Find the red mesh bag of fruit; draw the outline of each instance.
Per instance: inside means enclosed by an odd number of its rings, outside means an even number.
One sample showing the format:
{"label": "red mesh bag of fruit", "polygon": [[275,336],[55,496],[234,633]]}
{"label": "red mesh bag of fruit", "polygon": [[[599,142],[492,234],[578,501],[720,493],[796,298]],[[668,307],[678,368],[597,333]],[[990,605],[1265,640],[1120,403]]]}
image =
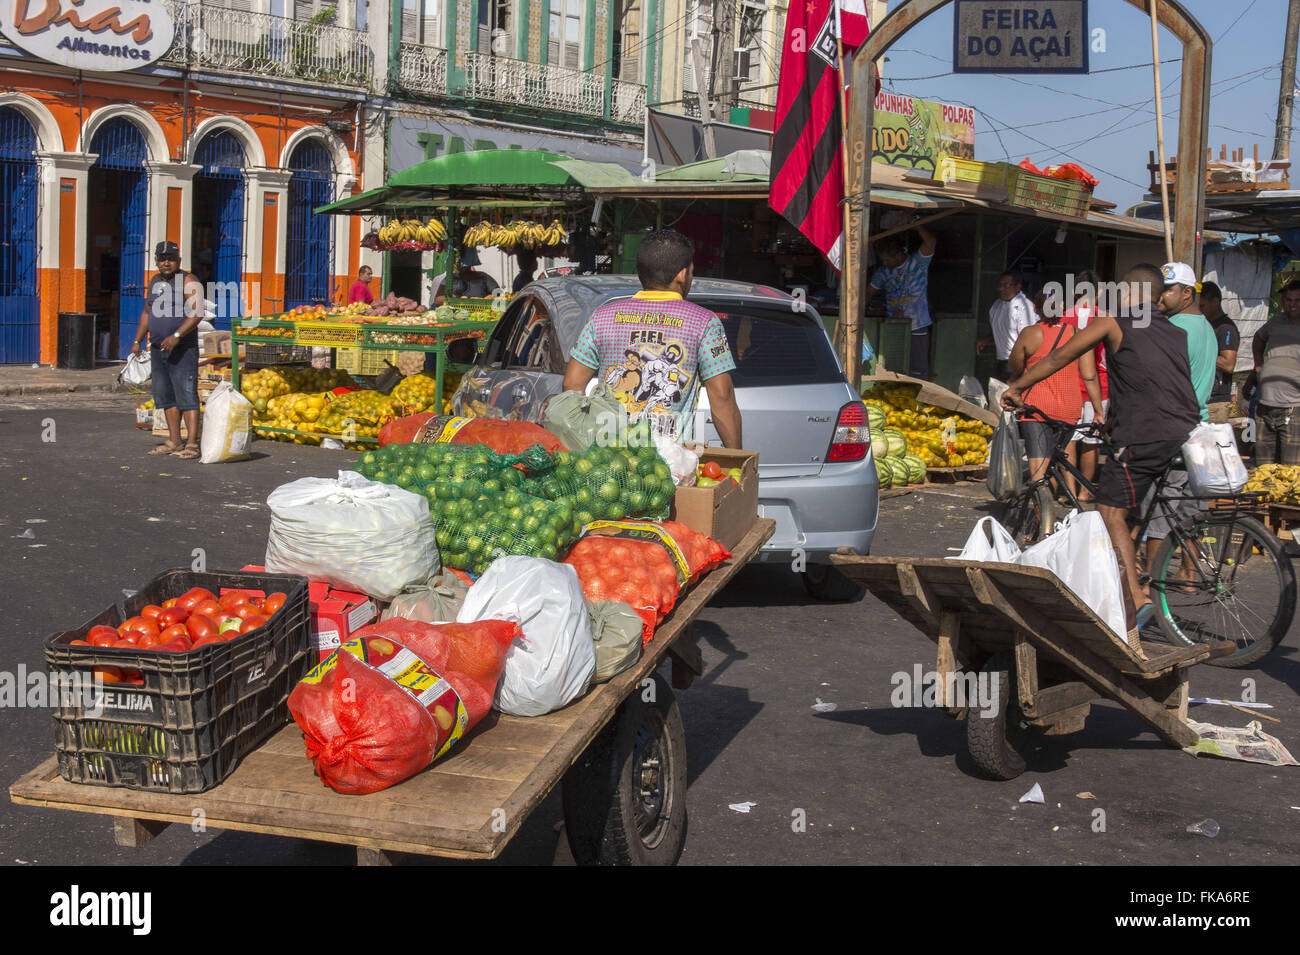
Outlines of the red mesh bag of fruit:
{"label": "red mesh bag of fruit", "polygon": [[518,455],[535,445],[540,445],[549,452],[565,451],[565,446],[553,433],[532,422],[485,418],[466,418],[428,413],[422,413],[392,420],[381,429],[378,436],[380,446],[395,443],[453,443],[484,444],[499,454]]}
{"label": "red mesh bag of fruit", "polygon": [[717,541],[676,521],[666,520],[656,523],[668,533],[684,554],[688,562],[692,581],[698,580],[700,576],[712,570],[725,560],[731,557],[731,553]]}
{"label": "red mesh bag of fruit", "polygon": [[421,771],[445,753],[489,711],[511,642],[522,634],[516,623],[496,620],[434,626],[398,617],[359,630],[335,653],[311,671],[293,690],[288,701],[291,715],[303,731],[307,753],[323,782],[340,793],[361,794],[382,790]]}
{"label": "red mesh bag of fruit", "polygon": [[643,623],[643,644],[652,639],[655,626],[673,609],[679,589],[679,574],[672,560],[661,546],[651,542],[610,537],[592,536],[581,539],[570,551],[564,562],[573,566],[577,573],[586,599],[590,601],[615,600],[628,604],[641,616]]}

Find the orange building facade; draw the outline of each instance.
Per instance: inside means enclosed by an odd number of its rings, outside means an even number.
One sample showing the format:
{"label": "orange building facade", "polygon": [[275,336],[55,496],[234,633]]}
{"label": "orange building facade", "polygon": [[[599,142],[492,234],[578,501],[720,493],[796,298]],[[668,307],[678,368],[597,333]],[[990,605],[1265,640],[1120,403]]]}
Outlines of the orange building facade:
{"label": "orange building facade", "polygon": [[115,341],[99,340],[102,358],[120,358],[130,350],[157,241],[170,240],[180,245],[183,266],[207,284],[219,328],[238,315],[267,314],[322,300],[342,301],[359,260],[360,218],[316,215],[310,209],[360,190],[364,146],[357,128],[365,116],[361,96],[212,78],[201,81],[176,71],[85,74],[26,57],[0,66],[0,185],[8,184],[6,242],[23,244],[0,268],[0,299],[9,294],[10,306],[0,320],[0,362],[55,362],[59,312],[90,312],[115,329]]}

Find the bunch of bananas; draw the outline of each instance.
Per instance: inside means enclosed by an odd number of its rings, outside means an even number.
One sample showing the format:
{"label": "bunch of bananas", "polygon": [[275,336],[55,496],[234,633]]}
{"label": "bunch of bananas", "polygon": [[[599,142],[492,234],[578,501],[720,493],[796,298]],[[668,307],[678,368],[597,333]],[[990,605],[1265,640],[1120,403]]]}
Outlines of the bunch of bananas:
{"label": "bunch of bananas", "polygon": [[494,246],[517,250],[534,250],[560,246],[568,241],[569,236],[557,218],[545,227],[539,222],[515,220],[503,225],[495,225],[484,220],[468,228],[464,236],[465,247]]}
{"label": "bunch of bananas", "polygon": [[1285,504],[1300,504],[1300,467],[1275,464],[1267,464],[1259,467],[1252,472],[1244,489],[1245,493],[1262,493],[1268,501]]}
{"label": "bunch of bananas", "polygon": [[394,219],[385,224],[379,231],[378,236],[380,249],[397,248],[415,250],[431,249],[446,240],[447,234],[446,229],[442,222],[436,219],[431,219],[426,222],[415,219],[398,220]]}

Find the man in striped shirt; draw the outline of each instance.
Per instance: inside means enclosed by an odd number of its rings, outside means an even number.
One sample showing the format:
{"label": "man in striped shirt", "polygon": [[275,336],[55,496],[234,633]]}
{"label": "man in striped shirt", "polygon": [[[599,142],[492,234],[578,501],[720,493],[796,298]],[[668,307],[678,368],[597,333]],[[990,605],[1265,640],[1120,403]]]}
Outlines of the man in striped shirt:
{"label": "man in striped shirt", "polygon": [[567,391],[582,391],[597,373],[627,410],[632,424],[647,420],[655,432],[680,441],[691,438],[700,382],[708,393],[711,416],[725,447],[742,448],[741,418],[730,375],[735,366],[722,324],[716,313],[684,301],[693,280],[693,246],[689,239],[669,229],[649,234],[638,249],[637,269],[643,290],[632,297],[612,301],[596,308],[573,348],[562,387]]}

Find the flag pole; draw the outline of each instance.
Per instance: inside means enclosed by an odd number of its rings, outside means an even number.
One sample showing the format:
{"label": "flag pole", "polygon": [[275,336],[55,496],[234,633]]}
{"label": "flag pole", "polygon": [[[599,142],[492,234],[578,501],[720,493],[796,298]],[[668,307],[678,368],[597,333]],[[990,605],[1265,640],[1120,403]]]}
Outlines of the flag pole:
{"label": "flag pole", "polygon": [[835,18],[836,33],[838,98],[841,128],[841,158],[844,200],[841,205],[842,230],[841,245],[841,306],[836,325],[836,340],[842,347],[842,364],[856,393],[861,375],[861,343],[862,329],[856,307],[847,314],[843,305],[850,301],[856,302],[858,296],[847,296],[843,287],[845,283],[860,284],[857,256],[850,238],[853,223],[850,200],[852,178],[850,167],[849,130],[847,103],[847,73],[845,69],[842,22],[840,14],[840,0],[831,0]]}

